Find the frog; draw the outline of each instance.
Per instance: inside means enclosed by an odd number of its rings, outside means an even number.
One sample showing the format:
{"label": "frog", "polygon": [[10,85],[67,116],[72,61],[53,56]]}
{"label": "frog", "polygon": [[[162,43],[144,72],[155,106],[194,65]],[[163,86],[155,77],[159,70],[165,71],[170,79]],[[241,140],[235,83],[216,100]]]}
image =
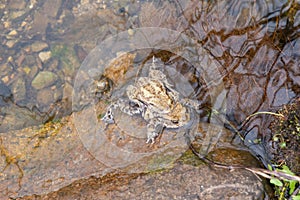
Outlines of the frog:
{"label": "frog", "polygon": [[201,104],[196,100],[185,98],[180,98],[180,93],[174,89],[174,86],[167,80],[167,76],[161,71],[156,63],[156,58],[152,57],[152,64],[149,69],[148,76],[144,77],[139,77],[135,83],[127,86],[126,91],[126,99],[121,98],[113,102],[109,105],[105,114],[101,119],[103,121],[107,124],[115,123],[114,118],[113,110],[118,108],[122,112],[131,116],[134,115],[141,115],[143,119],[147,122],[147,138],[146,143],[155,143],[155,139],[162,133],[164,128],[180,128],[189,125],[192,119],[192,109],[199,110]]}

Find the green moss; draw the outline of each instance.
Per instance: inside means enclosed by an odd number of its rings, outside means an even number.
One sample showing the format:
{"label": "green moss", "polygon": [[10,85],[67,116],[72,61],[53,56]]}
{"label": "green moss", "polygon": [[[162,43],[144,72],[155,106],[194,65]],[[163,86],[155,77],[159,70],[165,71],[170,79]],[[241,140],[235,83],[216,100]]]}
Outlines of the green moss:
{"label": "green moss", "polygon": [[53,120],[42,125],[40,127],[37,131],[35,135],[31,138],[37,138],[37,140],[35,144],[34,145],[35,148],[40,147],[44,140],[51,137],[55,137],[59,132],[61,128],[62,128],[65,123],[60,119],[56,119],[58,120]]}
{"label": "green moss", "polygon": [[180,157],[179,162],[181,162],[185,164],[194,166],[198,166],[202,164],[204,164],[204,162],[199,159],[191,150],[188,150]]}
{"label": "green moss", "polygon": [[174,155],[155,155],[154,157],[153,155],[147,166],[146,174],[147,173],[154,173],[164,171],[167,169],[172,168],[174,163],[176,160],[176,156]]}
{"label": "green moss", "polygon": [[56,44],[52,45],[50,50],[51,50],[52,57],[55,58],[60,61],[62,69],[65,75],[67,75],[72,76],[77,68],[79,68],[80,64],[75,53],[74,48],[71,47],[63,44]]}

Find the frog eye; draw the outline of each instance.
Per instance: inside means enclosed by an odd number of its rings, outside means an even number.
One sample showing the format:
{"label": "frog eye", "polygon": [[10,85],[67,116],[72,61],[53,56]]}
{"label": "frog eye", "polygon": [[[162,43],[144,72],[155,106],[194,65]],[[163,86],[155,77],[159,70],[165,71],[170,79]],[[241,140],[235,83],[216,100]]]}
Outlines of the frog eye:
{"label": "frog eye", "polygon": [[137,103],[130,101],[129,104],[130,107],[138,107],[139,105]]}

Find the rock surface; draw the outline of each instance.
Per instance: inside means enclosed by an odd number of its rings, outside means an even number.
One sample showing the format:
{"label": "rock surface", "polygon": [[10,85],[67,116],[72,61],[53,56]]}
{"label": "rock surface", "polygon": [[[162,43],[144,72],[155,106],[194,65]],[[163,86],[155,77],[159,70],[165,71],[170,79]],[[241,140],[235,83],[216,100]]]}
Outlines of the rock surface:
{"label": "rock surface", "polygon": [[[173,168],[167,171],[143,175],[131,175],[117,174],[107,179],[95,178],[90,178],[86,180],[78,181],[56,192],[45,195],[35,196],[36,199],[62,199],[66,200],[77,199],[89,199],[93,200],[102,199],[181,199],[203,199],[207,200],[224,199],[243,199],[248,200],[253,199],[262,200],[265,196],[263,186],[253,174],[241,170],[231,171],[223,169],[211,169],[210,167],[202,165],[197,167],[180,163],[176,163]],[[32,197],[22,198],[23,199],[29,199]]]}
{"label": "rock surface", "polygon": [[[164,146],[157,145],[149,147],[142,143],[145,147],[139,151],[155,153],[143,154],[136,162],[114,168],[106,166],[102,163],[111,162],[110,158],[103,158],[100,163],[93,151],[88,151],[83,144],[87,144],[79,138],[74,123],[73,117],[64,118],[59,122],[50,122],[44,125],[0,134],[2,156],[0,162],[0,167],[3,175],[0,181],[0,196],[5,198],[34,199],[70,199],[86,197],[90,199],[108,198],[112,197],[119,199],[168,198],[186,199],[201,197],[205,199],[236,198],[262,199],[264,195],[264,187],[255,175],[243,170],[230,171],[222,169],[215,169],[199,163],[199,159],[190,153],[177,161],[172,158],[177,158],[186,152],[186,147],[174,145],[162,151],[158,150]],[[226,158],[231,158],[230,164],[242,164],[256,166],[257,162],[248,152],[236,150],[233,145],[229,149],[228,137],[231,133],[224,129],[203,123],[199,125],[197,134],[209,133],[213,130],[219,130],[216,134],[225,137],[215,144],[215,148],[210,150],[210,154],[216,161],[225,163]],[[134,150],[142,144],[138,143],[128,144],[124,143],[123,145],[130,145]],[[218,157],[218,150],[223,156]],[[107,144],[114,146],[113,141]],[[91,137],[90,142],[95,141]]]}

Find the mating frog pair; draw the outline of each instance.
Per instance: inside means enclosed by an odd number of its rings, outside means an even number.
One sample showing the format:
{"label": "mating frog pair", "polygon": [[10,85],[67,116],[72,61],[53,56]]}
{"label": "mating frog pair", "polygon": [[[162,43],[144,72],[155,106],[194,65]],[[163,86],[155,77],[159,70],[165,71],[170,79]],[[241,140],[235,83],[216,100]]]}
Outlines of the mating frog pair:
{"label": "mating frog pair", "polygon": [[155,61],[156,60],[153,56],[153,61],[150,67],[148,77],[139,77],[135,84],[129,85],[126,89],[126,94],[129,99],[120,99],[112,103],[108,106],[107,111],[101,120],[108,124],[114,123],[114,119],[113,110],[119,108],[122,112],[131,116],[137,114],[141,114],[142,118],[147,121],[147,143],[154,143],[157,136],[162,132],[164,128],[178,128],[189,124],[191,120],[191,109],[198,110],[200,105],[197,101],[191,99],[183,98],[181,99],[179,94],[167,80],[166,75],[156,66]]}

